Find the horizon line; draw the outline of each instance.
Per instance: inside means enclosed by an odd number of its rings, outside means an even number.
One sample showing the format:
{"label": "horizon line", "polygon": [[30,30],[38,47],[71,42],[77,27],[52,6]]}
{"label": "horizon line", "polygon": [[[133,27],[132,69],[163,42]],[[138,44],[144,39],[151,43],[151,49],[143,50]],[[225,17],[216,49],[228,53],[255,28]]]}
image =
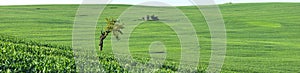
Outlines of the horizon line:
{"label": "horizon line", "polygon": [[[0,5],[1,6],[22,6],[37,5],[82,5],[82,3],[68,3],[70,4],[66,3],[58,3],[54,4],[14,4],[4,5]],[[233,4],[251,4],[255,3],[253,4],[258,3],[300,3],[300,2],[239,2],[241,3],[227,2],[229,3],[225,3],[213,4],[210,5],[220,5],[232,3]],[[149,5],[137,4],[133,4],[119,3],[113,3],[111,4],[105,4],[108,5],[130,5],[135,6],[133,5],[148,6],[156,6],[154,5]],[[198,6],[196,5],[169,5],[172,6]],[[103,5],[105,5],[104,3]],[[161,6],[163,6],[162,4]],[[203,6],[205,6],[204,4]]]}

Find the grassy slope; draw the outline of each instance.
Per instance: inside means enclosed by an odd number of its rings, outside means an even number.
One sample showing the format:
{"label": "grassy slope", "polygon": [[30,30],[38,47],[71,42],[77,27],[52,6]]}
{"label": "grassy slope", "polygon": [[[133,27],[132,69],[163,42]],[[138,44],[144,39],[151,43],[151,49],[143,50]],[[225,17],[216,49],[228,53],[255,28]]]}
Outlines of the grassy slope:
{"label": "grassy slope", "polygon": [[[298,19],[300,18],[299,14],[300,10],[296,9],[300,7],[300,4],[294,3],[268,3],[266,4],[243,4],[221,5],[220,6],[226,25],[228,40],[227,56],[223,68],[223,72],[299,72],[299,64],[297,63],[299,61],[299,52],[300,46],[298,46],[300,40],[296,37],[300,36],[298,32],[300,31]],[[40,6],[0,6],[0,20],[0,28],[2,34],[7,34],[38,41],[57,44],[71,45],[71,39],[72,25],[78,5],[44,5]],[[196,28],[202,48],[201,53],[201,65],[207,66],[209,58],[210,52],[209,30],[203,19],[199,12],[196,7],[179,7],[189,18],[194,24]],[[103,13],[104,16],[99,19],[99,25],[104,23],[103,18],[110,16],[117,16],[129,6],[116,5],[107,7],[107,8]],[[137,55],[147,56],[148,46],[136,46],[131,49],[135,57],[141,57]],[[150,24],[158,24],[154,22],[150,23],[141,24],[138,28],[142,28],[150,32],[161,30],[166,30],[170,31],[165,33],[174,33],[168,28],[155,29],[146,28],[156,26]],[[167,48],[172,49],[176,44],[176,38],[174,37],[169,39],[175,43],[167,44]],[[139,35],[147,37],[150,34],[143,34],[142,29],[135,29],[136,34],[131,35]],[[148,38],[144,40],[135,40],[132,42],[136,42],[151,43]],[[110,44],[106,44],[105,52],[110,52]],[[169,61],[177,61],[176,58],[168,57]],[[173,53],[168,55],[173,55],[181,51],[172,51]],[[110,9],[110,7],[117,7],[117,9]],[[42,8],[39,10],[35,9],[37,8]],[[131,39],[139,39],[133,37]],[[106,43],[110,43],[109,41],[105,41]],[[149,42],[144,42],[148,40]]]}
{"label": "grassy slope", "polygon": [[[224,16],[226,23],[228,38],[228,44],[227,55],[224,67],[224,70],[234,71],[257,72],[300,72],[297,69],[299,65],[298,60],[299,62],[299,52],[300,46],[298,46],[300,39],[296,38],[299,37],[299,28],[300,28],[298,19],[300,18],[298,13],[300,12],[299,10],[294,10],[300,7],[300,4],[237,4],[235,5],[227,5],[221,6],[222,12]],[[235,70],[234,67],[238,67]]]}

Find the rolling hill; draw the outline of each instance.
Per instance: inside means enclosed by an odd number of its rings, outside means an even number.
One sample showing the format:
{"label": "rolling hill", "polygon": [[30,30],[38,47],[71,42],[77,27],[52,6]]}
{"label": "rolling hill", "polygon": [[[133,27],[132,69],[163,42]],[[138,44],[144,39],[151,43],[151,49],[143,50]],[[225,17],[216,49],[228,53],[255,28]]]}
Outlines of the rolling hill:
{"label": "rolling hill", "polygon": [[[259,72],[260,73],[282,73],[280,72],[295,73],[300,72],[299,68],[300,54],[300,38],[300,21],[299,23],[300,15],[300,3],[244,3],[242,4],[228,4],[218,5],[221,11],[224,19],[227,32],[227,48],[225,61],[221,72],[228,73],[236,72],[247,73]],[[0,30],[1,38],[0,42],[1,55],[0,72],[12,71],[33,72],[43,72],[43,70],[51,72],[74,72],[75,69],[71,46],[72,44],[72,30],[75,16],[79,5],[27,5],[25,6],[0,6]],[[168,53],[166,65],[161,68],[163,72],[166,71],[175,71],[177,67],[172,66],[177,66],[180,59],[180,49],[178,37],[171,37],[168,35],[175,35],[174,31],[163,23],[153,21],[140,24],[131,35],[132,35],[130,42],[130,51],[135,59],[143,58],[147,60],[140,60],[146,62],[147,62],[150,57],[148,50],[149,45],[152,41],[159,40],[164,40]],[[199,39],[201,50],[200,64],[199,71],[204,71],[208,66],[211,53],[211,42],[209,29],[201,12],[194,6],[183,6],[177,8],[183,11],[193,24]],[[105,69],[111,72],[115,72],[114,69],[118,69],[122,72],[126,70],[119,66],[112,56],[111,42],[107,39],[105,42],[104,53],[99,53],[100,63],[105,65]],[[101,25],[105,24],[104,18],[112,16],[113,17],[117,17],[131,5],[108,5],[99,19],[98,23],[97,32],[101,30]],[[164,33],[155,33],[157,36],[152,36],[154,33],[144,33],[147,32],[161,32],[162,29]],[[152,37],[163,37],[155,40]],[[95,38],[97,41],[99,33],[96,33],[97,38]]]}

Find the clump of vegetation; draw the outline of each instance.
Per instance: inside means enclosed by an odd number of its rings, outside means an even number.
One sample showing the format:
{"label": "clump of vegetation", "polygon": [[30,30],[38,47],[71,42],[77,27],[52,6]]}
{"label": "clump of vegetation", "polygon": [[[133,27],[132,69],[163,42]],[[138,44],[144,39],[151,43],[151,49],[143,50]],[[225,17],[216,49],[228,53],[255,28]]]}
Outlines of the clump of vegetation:
{"label": "clump of vegetation", "polygon": [[[3,35],[0,34],[0,73],[4,73],[2,72],[8,73],[12,72],[13,73],[23,72],[34,73],[75,73],[79,71],[76,68],[75,61],[72,49],[68,46],[56,45],[45,43],[41,43],[33,41],[27,40],[19,39],[15,37]],[[105,53],[101,53],[99,59],[100,65],[101,63],[103,68],[104,66],[105,71],[109,73],[115,73],[126,72],[118,63],[112,55]],[[89,70],[91,69],[85,69],[85,71]]]}
{"label": "clump of vegetation", "polygon": [[119,23],[121,22],[114,18],[106,18],[106,20],[107,24],[104,32],[102,29],[101,33],[100,38],[99,48],[101,52],[103,48],[103,42],[104,40],[109,34],[110,33],[112,32],[114,36],[115,36],[117,40],[120,40],[119,35],[124,33],[120,30],[124,28],[124,23]]}
{"label": "clump of vegetation", "polygon": [[49,72],[76,72],[74,56],[73,56],[71,48],[67,46],[61,46],[50,44],[43,44],[32,41],[21,40],[10,36],[6,36],[0,35],[0,73],[3,72],[27,72],[29,73],[34,72],[32,73],[38,72],[42,73]]}

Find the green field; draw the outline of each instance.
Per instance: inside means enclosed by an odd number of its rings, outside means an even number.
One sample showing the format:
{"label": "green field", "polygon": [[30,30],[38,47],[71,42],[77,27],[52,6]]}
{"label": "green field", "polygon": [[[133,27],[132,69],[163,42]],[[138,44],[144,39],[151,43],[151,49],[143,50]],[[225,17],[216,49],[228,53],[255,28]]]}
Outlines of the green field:
{"label": "green field", "polygon": [[[259,72],[260,73],[298,73],[300,68],[300,42],[300,21],[299,23],[300,15],[300,3],[246,3],[242,4],[224,4],[219,6],[224,19],[227,32],[227,48],[225,61],[221,72],[228,73],[236,72],[247,73]],[[72,50],[70,48],[72,45],[72,33],[73,25],[77,10],[79,5],[29,5],[25,6],[0,6],[0,31],[1,36],[0,45],[1,52],[0,56],[0,72],[5,72],[9,69],[25,72],[28,71],[44,71],[42,70],[53,72],[73,72],[75,70]],[[176,33],[166,25],[162,23],[153,21],[149,21],[138,26],[131,35],[130,40],[130,51],[137,60],[141,58],[145,59],[150,58],[148,51],[148,47],[153,41],[162,40],[167,48],[167,65],[162,67],[162,71],[175,71],[172,66],[177,66],[180,59],[180,52],[181,52],[178,37],[169,35],[176,35]],[[211,38],[209,28],[197,7],[193,6],[186,6],[182,7],[176,7],[183,11],[193,24],[196,30],[201,48],[200,67],[199,71],[205,70],[209,63],[211,51]],[[126,71],[118,66],[111,54],[112,52],[110,38],[109,36],[105,41],[104,51],[99,52],[100,63],[105,65],[105,69],[112,72],[116,69],[122,71]],[[105,24],[104,18],[112,16],[113,17],[117,17],[131,5],[108,5],[99,19],[97,30],[98,32],[102,29],[101,25]],[[151,33],[154,32],[161,32],[163,29],[163,33]],[[98,41],[98,37],[94,38]],[[146,62],[148,60],[140,60]],[[95,35],[100,35],[99,32]]]}

